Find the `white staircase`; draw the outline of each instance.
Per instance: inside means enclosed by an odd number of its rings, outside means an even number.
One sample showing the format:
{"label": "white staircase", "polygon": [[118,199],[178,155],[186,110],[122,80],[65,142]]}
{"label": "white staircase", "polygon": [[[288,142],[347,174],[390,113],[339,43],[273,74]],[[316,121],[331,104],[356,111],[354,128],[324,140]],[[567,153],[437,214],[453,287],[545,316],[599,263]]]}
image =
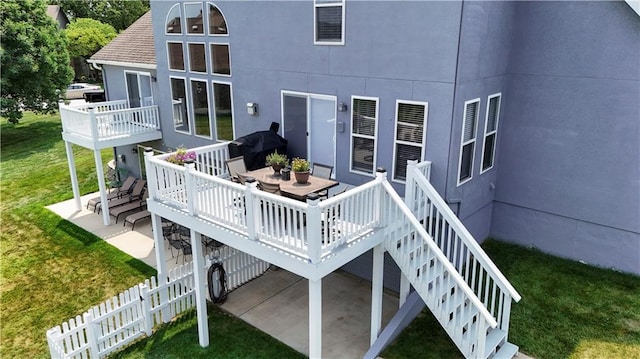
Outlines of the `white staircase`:
{"label": "white staircase", "polygon": [[388,218],[390,224],[386,238],[385,247],[415,290],[466,358],[511,358],[518,353],[518,347],[507,341],[511,300],[520,301],[520,296],[499,271],[435,190],[417,164],[411,163],[408,169],[405,202],[388,190],[390,200],[396,203],[395,210]]}

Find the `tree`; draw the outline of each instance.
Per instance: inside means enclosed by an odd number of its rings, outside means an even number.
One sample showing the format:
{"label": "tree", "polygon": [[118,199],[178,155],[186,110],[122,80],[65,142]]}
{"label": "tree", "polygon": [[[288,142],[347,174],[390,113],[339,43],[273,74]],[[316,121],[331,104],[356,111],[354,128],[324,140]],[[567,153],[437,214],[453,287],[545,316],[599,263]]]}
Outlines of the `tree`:
{"label": "tree", "polygon": [[63,33],[59,31],[54,20],[46,14],[46,3],[41,0],[14,0],[0,2],[0,67],[0,86],[1,92],[0,115],[13,123],[17,123],[22,116],[22,110],[29,110],[39,113],[46,113],[55,111],[58,98],[57,90],[65,90],[73,77],[73,72],[70,65],[66,41]]}
{"label": "tree", "polygon": [[118,35],[113,26],[101,22],[90,18],[79,18],[70,22],[64,32],[68,41],[68,49],[70,57],[89,57],[100,49]]}
{"label": "tree", "polygon": [[54,2],[59,4],[66,14],[72,18],[91,18],[99,21],[103,23],[112,25],[117,31],[121,31],[127,28],[141,16],[149,10],[149,1],[137,0],[85,0],[81,1],[75,0],[58,0]]}

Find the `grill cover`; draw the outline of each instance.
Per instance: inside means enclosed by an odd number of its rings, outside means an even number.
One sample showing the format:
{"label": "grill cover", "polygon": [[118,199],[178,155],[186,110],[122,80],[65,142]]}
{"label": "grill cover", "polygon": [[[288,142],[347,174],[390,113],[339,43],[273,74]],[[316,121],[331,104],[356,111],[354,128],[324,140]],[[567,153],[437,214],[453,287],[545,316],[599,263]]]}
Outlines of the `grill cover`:
{"label": "grill cover", "polygon": [[244,156],[244,160],[247,170],[254,170],[265,167],[266,156],[277,150],[280,153],[287,154],[287,140],[282,137],[272,130],[266,131],[259,131],[236,139],[228,144],[230,159],[239,156]]}

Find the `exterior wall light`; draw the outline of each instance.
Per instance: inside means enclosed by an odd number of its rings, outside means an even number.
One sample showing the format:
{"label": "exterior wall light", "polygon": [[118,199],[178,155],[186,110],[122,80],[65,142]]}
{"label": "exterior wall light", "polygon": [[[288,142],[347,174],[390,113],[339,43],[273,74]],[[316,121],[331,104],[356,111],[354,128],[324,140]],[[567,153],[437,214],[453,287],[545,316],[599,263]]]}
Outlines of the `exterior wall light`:
{"label": "exterior wall light", "polygon": [[249,115],[256,116],[258,115],[258,104],[249,102],[248,104],[247,102],[247,112]]}
{"label": "exterior wall light", "polygon": [[338,110],[340,112],[346,112],[347,110],[347,105],[345,103],[341,102],[338,105],[337,111]]}

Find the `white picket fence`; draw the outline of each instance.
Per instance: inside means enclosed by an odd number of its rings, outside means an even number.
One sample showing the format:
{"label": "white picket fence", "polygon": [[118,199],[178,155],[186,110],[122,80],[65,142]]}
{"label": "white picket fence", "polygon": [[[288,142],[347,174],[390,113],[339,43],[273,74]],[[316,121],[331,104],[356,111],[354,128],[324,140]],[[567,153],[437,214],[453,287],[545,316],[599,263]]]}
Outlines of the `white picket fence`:
{"label": "white picket fence", "polygon": [[[143,336],[151,336],[155,326],[169,321],[178,315],[195,307],[195,286],[192,262],[180,266],[169,272],[163,283],[161,278],[152,277],[137,285],[71,319],[59,326],[49,329],[46,334],[51,356],[55,359],[88,358],[101,358],[121,349],[133,341]],[[232,290],[266,272],[270,264],[227,246],[222,246],[216,253],[227,274],[227,290]],[[212,264],[211,259],[207,259],[205,271]]]}

